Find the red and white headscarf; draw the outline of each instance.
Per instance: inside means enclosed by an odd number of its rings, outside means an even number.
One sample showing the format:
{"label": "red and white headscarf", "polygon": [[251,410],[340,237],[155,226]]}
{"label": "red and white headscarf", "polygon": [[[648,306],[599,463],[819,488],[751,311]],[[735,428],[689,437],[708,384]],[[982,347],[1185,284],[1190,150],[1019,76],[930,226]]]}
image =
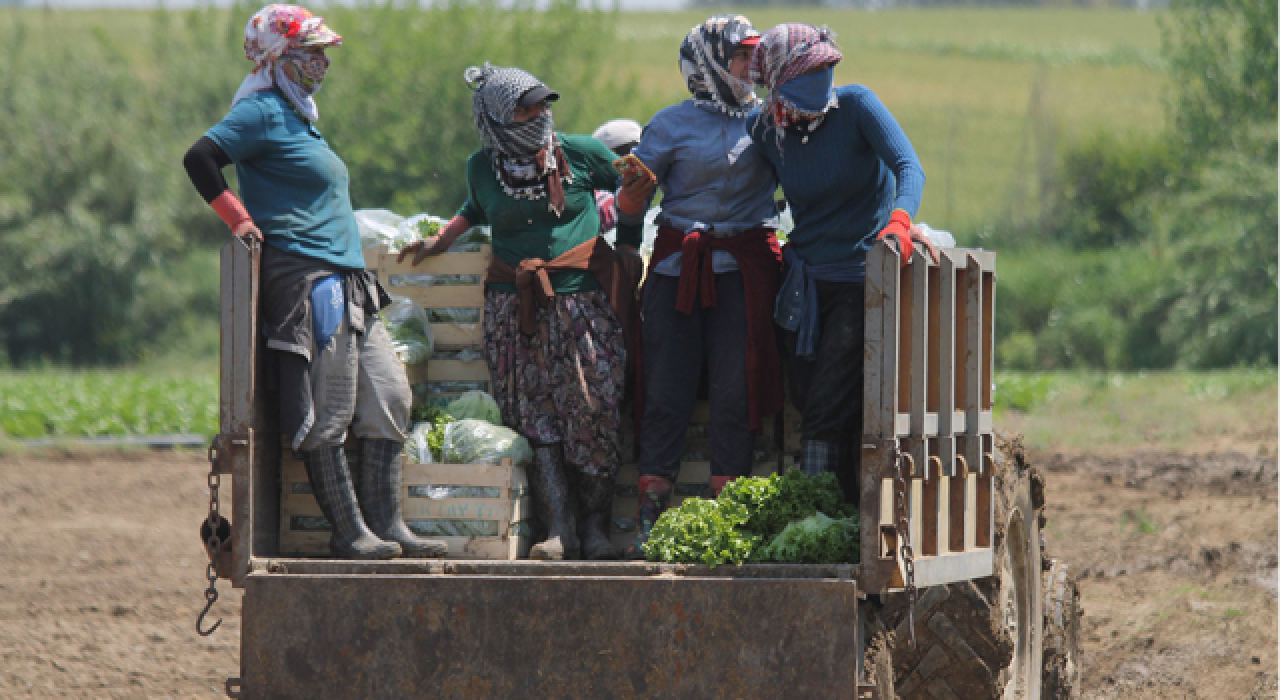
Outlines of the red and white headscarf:
{"label": "red and white headscarf", "polygon": [[829,28],[797,23],[789,23],[775,26],[762,34],[749,66],[749,77],[751,81],[768,89],[769,93],[766,99],[761,121],[765,127],[777,126],[779,140],[782,131],[794,121],[808,120],[815,128],[831,104],[815,115],[798,109],[779,94],[778,87],[813,68],[838,63],[844,56],[834,41],[835,35]]}
{"label": "red and white headscarf", "polygon": [[[255,67],[243,81],[234,98],[232,104],[257,91],[278,86],[301,115],[310,121],[318,120],[318,112],[312,95],[317,90],[327,68],[327,63],[310,60],[299,50],[314,47],[340,46],[343,38],[325,25],[323,18],[315,16],[302,6],[273,4],[261,9],[248,20],[245,29],[244,49],[247,58],[255,63]],[[291,62],[299,75],[304,76],[307,84],[298,84],[280,69],[283,62]]]}

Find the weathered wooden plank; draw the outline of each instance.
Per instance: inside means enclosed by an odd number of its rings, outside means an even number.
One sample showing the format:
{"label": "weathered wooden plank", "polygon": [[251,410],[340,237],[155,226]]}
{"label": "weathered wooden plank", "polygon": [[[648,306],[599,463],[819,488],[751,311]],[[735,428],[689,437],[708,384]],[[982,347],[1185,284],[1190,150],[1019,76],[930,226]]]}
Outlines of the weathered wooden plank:
{"label": "weathered wooden plank", "polygon": [[406,286],[393,288],[389,291],[396,296],[407,298],[425,308],[482,308],[484,303],[483,287],[478,285],[450,285],[448,286]]}
{"label": "weathered wooden plank", "polygon": [[426,258],[417,266],[412,265],[412,256],[407,256],[403,262],[397,262],[397,254],[383,253],[366,257],[366,267],[378,272],[380,280],[386,281],[393,274],[428,274],[449,275],[472,274],[485,275],[492,253],[487,249],[483,252],[461,253],[447,253]]}

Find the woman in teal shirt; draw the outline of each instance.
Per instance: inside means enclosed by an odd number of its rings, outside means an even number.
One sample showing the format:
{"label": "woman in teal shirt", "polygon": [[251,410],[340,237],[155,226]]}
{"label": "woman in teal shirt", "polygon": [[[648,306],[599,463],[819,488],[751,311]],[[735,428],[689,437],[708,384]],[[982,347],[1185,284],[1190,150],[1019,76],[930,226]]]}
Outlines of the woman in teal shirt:
{"label": "woman in teal shirt", "polygon": [[[448,551],[446,542],[419,538],[402,521],[401,453],[408,425],[411,397],[408,381],[376,312],[389,300],[374,276],[366,271],[349,195],[347,168],[314,126],[319,115],[313,98],[330,66],[324,49],[341,44],[341,38],[303,7],[271,4],[252,16],[245,29],[245,52],[256,65],[234,97],[230,112],[189,150],[183,162],[194,185],[238,238],[265,242],[262,258],[262,320],[280,390],[280,423],[292,449],[301,454],[318,504],[332,527],[330,551],[342,558],[443,557]],[[349,433],[361,442],[360,483],[353,484],[343,448]],[[228,188],[220,169],[235,163],[244,204]]]}
{"label": "woman in teal shirt", "polygon": [[[404,250],[401,257],[414,252],[414,265],[426,256],[446,251],[457,236],[476,224],[491,226],[494,257],[486,283],[484,318],[485,353],[504,423],[529,439],[536,449],[529,479],[547,538],[532,549],[533,559],[612,559],[619,555],[608,540],[613,486],[619,463],[619,408],[625,383],[626,349],[618,307],[634,299],[634,276],[639,271],[638,235],[619,238],[618,257],[601,236],[594,190],[614,190],[619,183],[613,153],[594,137],[556,133],[549,104],[560,96],[524,70],[486,66],[469,68],[465,76],[474,91],[473,111],[483,145],[467,162],[468,200],[439,235]],[[627,184],[619,196],[643,199],[650,191],[640,182]]]}

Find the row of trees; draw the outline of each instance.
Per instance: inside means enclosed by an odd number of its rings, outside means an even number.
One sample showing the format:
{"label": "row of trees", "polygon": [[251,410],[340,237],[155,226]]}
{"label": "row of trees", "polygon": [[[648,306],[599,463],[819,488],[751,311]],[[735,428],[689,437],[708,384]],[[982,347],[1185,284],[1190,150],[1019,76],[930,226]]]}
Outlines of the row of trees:
{"label": "row of trees", "polygon": [[1168,129],[1159,133],[1101,133],[1067,148],[1059,160],[1045,201],[1046,215],[1035,221],[1035,232],[1012,230],[996,232],[992,246],[1015,254],[1020,264],[1002,266],[1000,310],[1000,361],[1005,367],[1038,368],[1079,366],[1116,368],[1215,367],[1245,364],[1277,364],[1277,10],[1274,0],[1183,0],[1165,26],[1165,51],[1172,77]]}

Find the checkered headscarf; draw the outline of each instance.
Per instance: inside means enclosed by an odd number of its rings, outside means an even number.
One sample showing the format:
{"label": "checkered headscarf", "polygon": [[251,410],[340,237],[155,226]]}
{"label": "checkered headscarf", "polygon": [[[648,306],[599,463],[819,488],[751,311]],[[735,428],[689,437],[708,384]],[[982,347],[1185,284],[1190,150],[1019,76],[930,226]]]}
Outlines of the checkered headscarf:
{"label": "checkered headscarf", "polygon": [[835,34],[825,26],[820,28],[806,24],[792,23],[777,25],[764,33],[753,55],[748,74],[753,82],[770,90],[760,120],[766,128],[771,125],[778,127],[778,136],[795,118],[819,119],[833,104],[817,113],[809,113],[799,109],[779,94],[778,87],[813,68],[819,66],[838,63],[842,58],[842,53],[834,42]]}
{"label": "checkered headscarf", "polygon": [[572,176],[555,136],[553,118],[550,108],[540,116],[518,123],[514,116],[520,97],[533,88],[543,86],[542,82],[526,71],[517,68],[495,67],[486,62],[483,67],[471,66],[464,73],[464,78],[473,91],[473,110],[475,124],[503,190],[515,198],[538,199],[548,196],[551,209],[559,215],[564,206],[563,183],[572,182]]}

